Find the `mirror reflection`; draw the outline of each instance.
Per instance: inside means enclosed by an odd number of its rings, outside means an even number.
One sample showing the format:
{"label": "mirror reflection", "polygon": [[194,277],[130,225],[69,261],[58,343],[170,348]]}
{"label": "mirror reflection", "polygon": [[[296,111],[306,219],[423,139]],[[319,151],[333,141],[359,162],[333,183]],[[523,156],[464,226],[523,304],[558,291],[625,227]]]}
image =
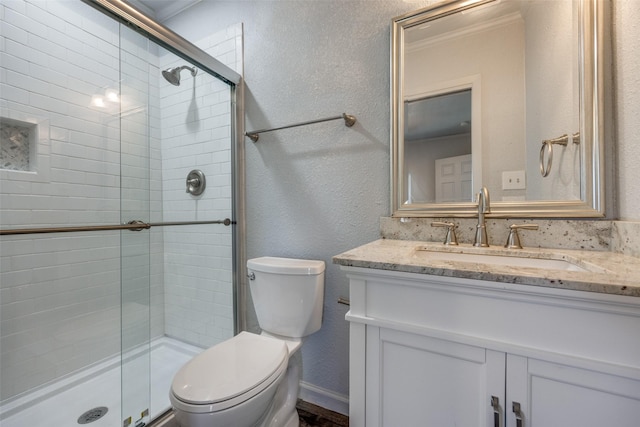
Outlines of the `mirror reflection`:
{"label": "mirror reflection", "polygon": [[[467,201],[471,200],[472,184],[472,148],[471,127],[472,123],[471,108],[471,89],[462,90],[405,101],[405,126],[404,130],[405,148],[405,162],[407,203],[438,202],[436,203]],[[433,165],[432,169],[424,165]]]}
{"label": "mirror reflection", "polygon": [[[491,193],[492,201],[509,203],[509,210],[525,210],[528,202],[567,202],[593,206],[587,195],[594,171],[590,152],[597,135],[592,130],[598,124],[584,123],[592,138],[581,137],[581,90],[591,84],[581,73],[590,57],[580,50],[583,22],[591,14],[582,9],[589,1],[480,0],[470,6],[468,1],[450,2],[396,19],[393,35],[395,44],[394,77],[397,128],[394,143],[395,199],[394,215],[403,216],[395,210],[425,211],[443,204],[469,205],[474,202],[473,195],[484,185]],[[587,152],[579,143],[586,140]]]}

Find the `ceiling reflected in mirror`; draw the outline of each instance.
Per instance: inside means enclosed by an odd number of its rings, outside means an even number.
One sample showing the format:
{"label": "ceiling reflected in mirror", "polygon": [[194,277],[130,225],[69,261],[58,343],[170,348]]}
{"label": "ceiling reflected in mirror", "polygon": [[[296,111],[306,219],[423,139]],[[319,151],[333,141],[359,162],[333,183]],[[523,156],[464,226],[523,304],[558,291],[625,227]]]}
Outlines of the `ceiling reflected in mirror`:
{"label": "ceiling reflected in mirror", "polygon": [[418,99],[405,102],[405,133],[404,137],[406,142],[417,140],[434,138],[464,134],[469,134],[471,130],[471,90],[464,90],[451,93]]}

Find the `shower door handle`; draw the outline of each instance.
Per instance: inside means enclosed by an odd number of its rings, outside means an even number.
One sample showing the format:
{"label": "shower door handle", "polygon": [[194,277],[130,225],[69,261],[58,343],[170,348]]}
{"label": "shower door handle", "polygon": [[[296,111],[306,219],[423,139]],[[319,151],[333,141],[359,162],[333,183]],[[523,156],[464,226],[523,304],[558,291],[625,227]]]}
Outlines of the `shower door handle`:
{"label": "shower door handle", "polygon": [[[140,220],[132,220],[127,223],[127,229],[131,231],[140,231],[144,229],[148,229],[154,227],[174,226],[193,225],[200,225],[221,224],[227,226],[237,223],[228,218],[226,218],[222,220],[202,221],[177,221],[173,222],[151,223],[146,223]],[[139,225],[139,227],[134,228],[130,227],[133,225]]]}
{"label": "shower door handle", "polygon": [[141,231],[144,229],[149,229],[151,225],[140,220],[132,220],[127,223],[127,225],[138,225],[141,227],[135,228],[129,228],[130,231]]}

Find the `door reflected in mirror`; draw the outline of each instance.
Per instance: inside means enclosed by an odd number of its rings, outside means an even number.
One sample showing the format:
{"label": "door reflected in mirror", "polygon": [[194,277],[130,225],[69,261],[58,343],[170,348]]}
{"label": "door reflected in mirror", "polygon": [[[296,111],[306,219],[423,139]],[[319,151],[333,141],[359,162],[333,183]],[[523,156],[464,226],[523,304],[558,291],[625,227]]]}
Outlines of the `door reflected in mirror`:
{"label": "door reflected in mirror", "polygon": [[472,170],[472,141],[471,137],[472,121],[471,109],[472,93],[471,88],[437,95],[427,96],[405,101],[405,156],[406,203],[434,203],[472,201],[471,195],[473,187]]}
{"label": "door reflected in mirror", "polygon": [[[519,0],[448,1],[394,19],[392,33],[393,148],[392,152],[393,216],[436,216],[444,214],[473,215],[473,194],[483,186],[490,190],[495,214],[527,216],[603,216],[601,179],[602,127],[600,122],[602,77],[598,75],[601,44],[602,2],[597,0],[555,0],[541,1]],[[543,144],[562,136],[580,134],[580,144]],[[553,163],[547,158],[553,149]]]}

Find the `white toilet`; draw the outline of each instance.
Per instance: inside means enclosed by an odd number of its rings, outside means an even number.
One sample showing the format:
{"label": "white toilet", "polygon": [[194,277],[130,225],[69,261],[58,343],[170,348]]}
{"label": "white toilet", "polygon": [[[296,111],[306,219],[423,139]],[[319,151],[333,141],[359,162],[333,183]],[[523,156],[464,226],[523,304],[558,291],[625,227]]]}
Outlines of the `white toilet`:
{"label": "white toilet", "polygon": [[170,399],[177,423],[182,427],[299,427],[299,418],[295,407],[299,388],[300,368],[298,350],[302,343],[302,338],[315,332],[321,328],[324,290],[324,277],[325,265],[323,261],[262,257],[247,261],[251,292],[258,321],[263,331],[260,335],[245,332],[212,347],[195,357],[182,367],[174,377],[170,393]]}

